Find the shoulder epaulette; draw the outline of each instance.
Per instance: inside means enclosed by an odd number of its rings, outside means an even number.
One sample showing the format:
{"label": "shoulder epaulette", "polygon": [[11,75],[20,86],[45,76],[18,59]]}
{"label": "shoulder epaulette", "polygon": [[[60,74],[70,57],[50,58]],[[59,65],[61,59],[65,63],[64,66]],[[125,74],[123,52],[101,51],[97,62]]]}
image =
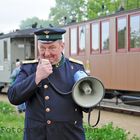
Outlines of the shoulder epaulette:
{"label": "shoulder epaulette", "polygon": [[37,60],[26,60],[21,62],[23,63],[21,64],[30,64],[37,63],[39,61]]}
{"label": "shoulder epaulette", "polygon": [[69,58],[69,61],[83,65],[83,62],[82,61],[71,58]]}

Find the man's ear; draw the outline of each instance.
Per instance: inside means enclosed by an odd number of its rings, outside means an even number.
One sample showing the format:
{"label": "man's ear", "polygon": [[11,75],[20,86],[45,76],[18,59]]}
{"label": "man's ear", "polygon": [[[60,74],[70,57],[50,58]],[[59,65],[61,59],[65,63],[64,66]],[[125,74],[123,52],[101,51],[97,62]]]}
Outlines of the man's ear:
{"label": "man's ear", "polygon": [[66,43],[62,42],[62,48],[64,49],[65,44]]}
{"label": "man's ear", "polygon": [[61,47],[63,48],[61,49],[64,49],[64,45],[65,45],[63,41],[61,39],[60,42],[59,42]]}

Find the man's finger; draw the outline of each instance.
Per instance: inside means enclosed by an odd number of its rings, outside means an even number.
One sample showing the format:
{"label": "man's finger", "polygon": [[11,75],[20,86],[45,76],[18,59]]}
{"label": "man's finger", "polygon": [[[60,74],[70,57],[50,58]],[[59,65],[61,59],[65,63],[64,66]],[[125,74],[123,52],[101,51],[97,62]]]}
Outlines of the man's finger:
{"label": "man's finger", "polygon": [[44,65],[50,64],[50,63],[48,59],[41,59],[40,63],[42,64],[46,64]]}

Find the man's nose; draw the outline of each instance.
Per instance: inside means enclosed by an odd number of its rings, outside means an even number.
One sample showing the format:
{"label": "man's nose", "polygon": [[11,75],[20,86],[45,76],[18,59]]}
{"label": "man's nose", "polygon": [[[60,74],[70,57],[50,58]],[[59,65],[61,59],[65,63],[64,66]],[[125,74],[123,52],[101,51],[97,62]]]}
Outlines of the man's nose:
{"label": "man's nose", "polygon": [[46,49],[45,52],[45,56],[49,56],[50,55],[50,51]]}

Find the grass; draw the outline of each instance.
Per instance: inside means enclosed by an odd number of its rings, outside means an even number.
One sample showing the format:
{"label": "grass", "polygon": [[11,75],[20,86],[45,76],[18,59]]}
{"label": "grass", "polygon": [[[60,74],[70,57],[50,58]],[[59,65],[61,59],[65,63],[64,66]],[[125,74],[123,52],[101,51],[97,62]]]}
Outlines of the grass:
{"label": "grass", "polygon": [[130,132],[127,132],[123,129],[118,127],[114,127],[113,124],[114,123],[110,123],[106,125],[105,125],[100,128],[93,128],[86,125],[84,126],[86,131],[86,140],[140,140],[140,138],[139,138],[135,135],[130,138]]}
{"label": "grass", "polygon": [[23,138],[23,130],[24,120],[24,116],[20,114],[17,113],[14,107],[9,104],[4,102],[0,102],[0,140],[22,140]]}
{"label": "grass", "polygon": [[[23,138],[24,118],[23,114],[18,114],[15,109],[16,108],[12,106],[8,103],[2,102],[0,102],[0,140],[22,140]],[[112,124],[114,123],[110,123],[100,128],[93,128],[85,124],[84,125],[85,130],[86,134],[86,140],[140,140],[140,138],[139,138],[136,136],[135,135],[130,138],[130,133],[127,132],[121,128],[112,126],[114,125]]]}

